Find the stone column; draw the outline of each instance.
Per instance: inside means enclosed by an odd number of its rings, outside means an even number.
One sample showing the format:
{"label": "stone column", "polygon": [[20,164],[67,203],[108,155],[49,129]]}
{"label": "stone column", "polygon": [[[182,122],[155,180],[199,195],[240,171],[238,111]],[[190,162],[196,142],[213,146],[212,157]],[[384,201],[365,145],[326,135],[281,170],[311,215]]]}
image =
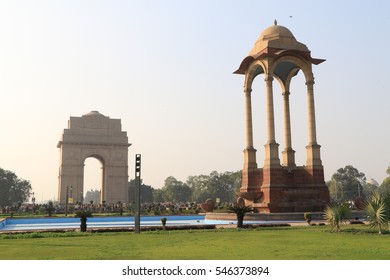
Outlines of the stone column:
{"label": "stone column", "polygon": [[292,167],[295,166],[295,152],[292,148],[291,131],[290,110],[289,102],[289,98],[290,92],[287,91],[283,93],[284,107],[284,134],[285,148],[283,152],[282,151],[283,157],[283,165],[288,167]]}
{"label": "stone column", "polygon": [[316,144],[316,128],[315,115],[314,94],[314,80],[311,80],[306,82],[307,87],[308,103],[308,118],[309,138],[309,145],[312,144]]}
{"label": "stone column", "polygon": [[245,102],[246,130],[246,148],[253,148],[253,135],[252,116],[251,96],[251,89],[245,89]]}
{"label": "stone column", "polygon": [[307,87],[308,103],[308,139],[309,143],[306,147],[307,151],[307,160],[306,165],[310,167],[318,166],[322,166],[322,162],[320,156],[320,145],[317,144],[316,131],[315,109],[314,98],[314,80],[310,80],[306,82]]}
{"label": "stone column", "polygon": [[245,118],[246,124],[246,146],[244,152],[244,168],[247,169],[257,168],[256,157],[256,150],[254,149],[253,142],[253,133],[252,116],[251,95],[251,91],[253,91],[249,88],[246,88],[244,92],[245,92],[245,112],[246,120]]}
{"label": "stone column", "polygon": [[267,109],[266,107],[267,117],[267,142],[270,143],[274,143],[275,141],[275,131],[274,116],[273,95],[273,80],[274,78],[269,74],[265,76],[266,88],[266,103]]}
{"label": "stone column", "polygon": [[256,190],[256,179],[258,170],[256,160],[256,151],[253,146],[253,138],[252,117],[251,94],[251,89],[246,87],[244,91],[245,95],[245,112],[246,142],[246,146],[244,150],[244,164],[242,172],[242,184],[240,190],[241,196],[247,197],[248,193]]}
{"label": "stone column", "polygon": [[280,165],[278,154],[278,147],[280,145],[276,143],[275,138],[275,128],[274,117],[273,94],[273,78],[271,74],[267,74],[265,78],[266,86],[266,103],[267,109],[266,107],[267,117],[267,143],[265,146],[265,166],[263,167],[268,167],[276,165]]}

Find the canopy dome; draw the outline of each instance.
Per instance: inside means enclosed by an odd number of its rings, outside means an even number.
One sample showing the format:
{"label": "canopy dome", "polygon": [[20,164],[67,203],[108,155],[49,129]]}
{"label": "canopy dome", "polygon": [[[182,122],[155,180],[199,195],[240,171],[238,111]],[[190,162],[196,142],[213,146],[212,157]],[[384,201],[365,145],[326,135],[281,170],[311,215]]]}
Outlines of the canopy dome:
{"label": "canopy dome", "polygon": [[83,115],[84,116],[105,116],[97,111],[92,111],[88,113]]}
{"label": "canopy dome", "polygon": [[308,52],[309,50],[305,44],[298,42],[292,33],[289,29],[283,26],[277,25],[276,20],[274,25],[269,27],[262,32],[260,36],[256,42],[254,47],[249,54],[250,56],[254,56],[262,51],[267,48],[272,48],[286,50],[296,50]]}
{"label": "canopy dome", "polygon": [[[310,51],[305,44],[298,42],[290,30],[283,26],[277,25],[276,20],[274,25],[267,28],[262,32],[249,54],[241,63],[238,69],[233,73],[238,74],[245,74],[253,61],[258,60],[262,60],[272,56],[274,61],[276,58],[288,55],[293,56],[304,63],[308,63],[309,62],[316,65],[325,61],[326,60],[311,57]],[[290,74],[293,69],[301,68],[294,62],[290,61],[279,63],[278,67],[273,72],[279,76],[279,78],[283,77],[287,78],[287,75]],[[256,75],[265,72],[260,67]]]}

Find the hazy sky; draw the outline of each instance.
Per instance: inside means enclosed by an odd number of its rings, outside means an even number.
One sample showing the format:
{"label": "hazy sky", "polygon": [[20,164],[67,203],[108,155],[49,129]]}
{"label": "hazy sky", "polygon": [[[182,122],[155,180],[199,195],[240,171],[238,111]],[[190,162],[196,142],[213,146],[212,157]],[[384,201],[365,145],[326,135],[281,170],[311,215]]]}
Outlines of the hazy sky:
{"label": "hazy sky", "polygon": [[[136,153],[142,154],[142,176],[145,183],[157,188],[162,187],[165,177],[172,176],[184,182],[189,175],[208,174],[215,170],[219,172],[241,170],[243,163],[243,150],[245,146],[243,76],[232,74],[247,55],[263,30],[273,24],[274,19],[292,31],[296,39],[309,47],[313,57],[327,59],[324,63],[314,67],[317,132],[327,181],[338,168],[350,164],[381,183],[390,164],[390,89],[385,83],[389,81],[390,49],[390,1],[261,1],[247,0],[225,1],[220,0],[124,1],[53,1],[0,1],[0,168],[13,171],[21,178],[30,180],[38,200],[57,198],[59,158],[58,142],[70,116],[80,116],[94,109],[111,118],[119,118],[132,146],[129,150],[129,177],[134,178],[134,158]],[[307,100],[303,76],[301,72],[293,81],[291,91],[292,139],[298,165],[305,165],[307,137]],[[258,165],[263,166],[266,137],[265,120],[265,84],[262,76],[258,76],[253,90],[254,136]],[[276,136],[283,151],[283,127],[282,98],[279,85],[274,82]],[[97,187],[100,180],[99,161],[89,158],[86,162],[86,190]]]}

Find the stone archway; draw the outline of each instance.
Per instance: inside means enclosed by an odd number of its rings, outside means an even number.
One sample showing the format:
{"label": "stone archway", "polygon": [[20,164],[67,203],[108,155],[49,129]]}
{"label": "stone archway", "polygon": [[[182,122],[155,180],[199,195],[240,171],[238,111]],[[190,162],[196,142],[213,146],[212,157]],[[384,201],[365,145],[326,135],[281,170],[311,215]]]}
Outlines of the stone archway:
{"label": "stone archway", "polygon": [[57,146],[60,150],[60,158],[58,196],[61,204],[66,204],[66,196],[74,203],[81,201],[84,181],[84,163],[87,158],[96,158],[102,164],[102,182],[101,201],[106,201],[107,203],[128,202],[128,148],[131,144],[128,143],[127,133],[121,130],[121,119],[111,119],[101,114],[97,111],[93,111],[80,117],[70,117],[68,124],[68,128],[64,130],[62,137]]}

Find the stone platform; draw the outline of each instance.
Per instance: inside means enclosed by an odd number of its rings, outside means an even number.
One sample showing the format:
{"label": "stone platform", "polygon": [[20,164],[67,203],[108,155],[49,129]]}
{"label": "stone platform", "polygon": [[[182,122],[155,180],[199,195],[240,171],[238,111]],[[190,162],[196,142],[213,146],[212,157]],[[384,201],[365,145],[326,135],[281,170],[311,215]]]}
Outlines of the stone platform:
{"label": "stone platform", "polygon": [[[306,222],[304,218],[304,212],[297,212],[293,213],[247,213],[244,218],[244,221],[287,221]],[[236,213],[223,213],[207,212],[204,219],[211,220],[232,221],[236,221]],[[352,211],[349,215],[350,220],[362,219],[366,218],[366,214],[362,211]],[[312,216],[312,221],[321,221],[325,220],[324,216],[324,212],[311,212]]]}
{"label": "stone platform", "polygon": [[[244,220],[247,221],[305,221],[303,211],[298,213],[246,213]],[[221,213],[207,212],[204,219],[211,220],[219,220],[223,221],[232,220],[236,220],[236,213]],[[312,220],[324,220],[324,212],[312,212]]]}

